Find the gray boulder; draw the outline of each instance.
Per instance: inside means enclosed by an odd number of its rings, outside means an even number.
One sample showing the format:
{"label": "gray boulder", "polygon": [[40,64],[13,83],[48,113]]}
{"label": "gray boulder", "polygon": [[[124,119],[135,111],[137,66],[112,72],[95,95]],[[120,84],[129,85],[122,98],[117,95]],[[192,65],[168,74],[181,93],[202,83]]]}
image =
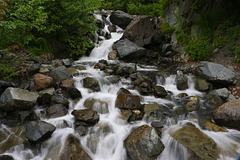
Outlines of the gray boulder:
{"label": "gray boulder", "polygon": [[28,110],[32,108],[36,103],[37,99],[39,95],[38,94],[34,92],[30,92],[27,90],[16,88],[8,87],[1,96],[0,99],[0,109],[1,109],[7,112],[18,110]]}
{"label": "gray boulder", "polygon": [[217,89],[210,92],[209,94],[213,96],[218,96],[224,100],[225,100],[229,97],[230,93],[230,91],[226,88],[220,88],[222,89]]}
{"label": "gray boulder", "polygon": [[137,45],[142,47],[143,46],[150,44],[153,36],[154,36],[155,30],[150,20],[150,17],[146,16],[136,16],[127,27],[124,33],[124,37],[137,44]]}
{"label": "gray boulder", "polygon": [[198,73],[201,75],[205,76],[207,79],[207,80],[223,84],[232,84],[234,82],[235,74],[233,71],[227,68],[222,65],[215,63],[205,61],[201,61],[198,66]]}
{"label": "gray boulder", "polygon": [[92,90],[97,92],[100,91],[99,81],[91,77],[87,77],[83,79],[83,86],[86,88],[88,88]]}
{"label": "gray boulder", "polygon": [[146,51],[147,50],[142,47],[140,47],[136,44],[132,42],[126,38],[121,40],[120,40],[115,43],[114,46],[116,49],[118,53],[118,57],[121,59],[129,61],[138,59],[143,57]]}
{"label": "gray boulder", "polygon": [[125,29],[130,22],[132,21],[133,17],[133,16],[126,13],[122,11],[115,11],[111,13],[110,18],[110,19],[113,24],[117,25],[122,28]]}
{"label": "gray boulder", "polygon": [[54,104],[62,104],[67,108],[68,108],[69,102],[68,100],[58,95],[53,95],[55,96],[52,96],[50,101],[51,105]]}
{"label": "gray boulder", "polygon": [[37,122],[33,121],[28,123],[27,122],[26,129],[26,138],[31,142],[37,142],[45,140],[49,137],[50,137],[53,132],[55,131],[56,127],[51,124],[48,123],[44,121],[39,121]]}
{"label": "gray boulder", "polygon": [[164,147],[160,137],[155,129],[147,125],[143,125],[135,130],[124,140],[124,144],[126,148],[128,154],[131,159],[138,160],[153,160],[157,158],[159,154],[163,151]]}
{"label": "gray boulder", "polygon": [[55,118],[59,117],[64,116],[68,113],[68,111],[64,105],[62,104],[55,104],[53,105],[48,108],[47,109],[47,116],[50,118]]}
{"label": "gray boulder", "polygon": [[105,114],[109,112],[108,107],[108,103],[99,99],[91,98],[89,98],[85,100],[84,105],[86,108],[94,110],[98,112],[98,113]]}
{"label": "gray boulder", "polygon": [[65,66],[62,66],[58,67],[50,72],[50,75],[54,80],[60,82],[58,81],[62,81],[72,77],[71,73],[69,72],[68,71],[66,67]]}
{"label": "gray boulder", "polygon": [[175,82],[176,80],[176,85],[178,90],[184,90],[188,89],[188,78],[184,75],[182,71],[177,71],[176,79]]}
{"label": "gray boulder", "polygon": [[88,124],[93,125],[97,123],[98,123],[99,119],[99,115],[96,111],[89,109],[86,109],[82,110],[75,110],[71,113],[75,118],[77,121],[84,122]]}
{"label": "gray boulder", "polygon": [[195,89],[199,91],[205,91],[209,90],[211,85],[210,86],[210,82],[209,84],[206,80],[197,78],[197,79],[194,80],[195,85]]}

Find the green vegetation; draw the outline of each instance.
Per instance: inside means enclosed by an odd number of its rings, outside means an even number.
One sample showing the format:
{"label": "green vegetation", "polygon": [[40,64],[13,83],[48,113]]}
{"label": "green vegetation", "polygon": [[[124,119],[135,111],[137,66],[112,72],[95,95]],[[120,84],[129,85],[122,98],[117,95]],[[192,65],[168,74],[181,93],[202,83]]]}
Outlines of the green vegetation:
{"label": "green vegetation", "polygon": [[2,0],[0,6],[1,12],[2,14],[0,24],[0,50],[12,45],[18,45],[23,46],[28,51],[38,55],[42,53],[51,52],[58,53],[63,52],[73,54],[84,54],[92,45],[91,41],[88,37],[88,35],[93,34],[96,28],[94,22],[92,14],[94,9],[99,8],[101,1],[97,0],[78,0],[74,1],[68,0],[10,0],[12,1]]}
{"label": "green vegetation", "polygon": [[13,77],[18,75],[19,74],[15,71],[15,67],[11,65],[7,62],[3,62],[3,64],[0,64],[0,79],[6,80],[8,81],[12,80]]}

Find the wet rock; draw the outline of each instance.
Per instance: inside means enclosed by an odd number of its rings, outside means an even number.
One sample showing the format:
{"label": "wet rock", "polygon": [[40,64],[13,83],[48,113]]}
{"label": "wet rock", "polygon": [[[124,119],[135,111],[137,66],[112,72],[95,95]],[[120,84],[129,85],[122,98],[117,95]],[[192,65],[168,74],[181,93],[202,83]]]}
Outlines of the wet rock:
{"label": "wet rock", "polygon": [[55,95],[51,97],[51,101],[50,104],[62,104],[67,108],[68,108],[69,102],[68,100],[60,96],[56,95]]}
{"label": "wet rock", "polygon": [[98,112],[98,113],[105,114],[109,112],[108,107],[108,102],[103,101],[99,99],[91,98],[89,98],[85,100],[84,105],[86,108],[94,110]]}
{"label": "wet rock", "polygon": [[52,77],[53,77],[54,80],[58,82],[61,81],[71,78],[72,76],[67,70],[65,66],[61,66],[59,67],[58,67],[52,70],[49,75]]}
{"label": "wet rock", "polygon": [[88,88],[94,91],[99,92],[100,90],[99,81],[95,79],[90,77],[87,77],[83,79],[83,86],[86,88]]}
{"label": "wet rock", "polygon": [[185,106],[177,106],[179,107],[175,108],[175,111],[177,115],[183,115],[186,114],[184,115],[188,114],[188,112]]}
{"label": "wet rock", "polygon": [[62,59],[63,66],[64,64],[66,67],[70,67],[72,64],[72,60],[70,59]]}
{"label": "wet rock", "polygon": [[154,86],[154,93],[155,97],[164,97],[168,95],[168,94],[165,89],[164,87],[160,86]]}
{"label": "wet rock", "polygon": [[93,125],[97,123],[98,123],[99,119],[99,115],[96,111],[88,109],[83,109],[85,110],[74,110],[72,113],[72,114],[75,118],[78,121],[82,122],[86,122],[88,124]]}
{"label": "wet rock", "polygon": [[220,88],[222,89],[217,89],[210,92],[209,94],[213,96],[218,96],[224,100],[225,100],[229,97],[230,93],[230,91],[226,88]]}
{"label": "wet rock", "polygon": [[82,98],[82,95],[80,91],[76,88],[69,88],[67,89],[68,95],[71,95],[69,96],[73,99]]}
{"label": "wet rock", "polygon": [[201,75],[205,76],[207,79],[208,80],[215,82],[220,83],[224,85],[228,84],[232,84],[234,80],[235,76],[235,73],[231,70],[227,68],[222,65],[215,63],[205,61],[201,61],[198,66],[198,73]]}
{"label": "wet rock", "polygon": [[79,139],[71,134],[67,137],[65,144],[64,143],[64,147],[61,153],[60,152],[59,160],[69,160],[73,159],[86,160],[92,160],[92,158],[84,151],[82,147]]}
{"label": "wet rock", "polygon": [[86,67],[84,66],[76,66],[75,68],[79,70],[86,70]]}
{"label": "wet rock", "polygon": [[62,61],[58,59],[54,59],[56,60],[52,60],[52,64],[54,67],[58,67],[63,65]]}
{"label": "wet rock", "polygon": [[198,110],[200,106],[199,99],[198,97],[190,97],[190,101],[186,103],[186,108],[188,112],[194,111]]}
{"label": "wet rock", "polygon": [[7,112],[18,110],[28,110],[32,108],[36,103],[37,99],[39,95],[37,93],[33,92],[29,92],[28,90],[23,90],[23,89],[8,87],[1,96],[0,99],[0,109],[1,109]]}
{"label": "wet rock", "polygon": [[153,121],[151,124],[152,127],[157,128],[163,128],[164,126],[164,124],[160,121]]}
{"label": "wet rock", "polygon": [[117,98],[115,102],[115,107],[122,109],[140,109],[140,97],[136,95],[121,93],[117,96]]}
{"label": "wet rock", "polygon": [[39,90],[37,91],[52,87],[56,87],[56,84],[52,77],[41,74],[35,74],[34,77],[34,89]]}
{"label": "wet rock", "polygon": [[27,122],[26,129],[26,138],[31,142],[38,142],[43,141],[50,137],[53,132],[54,132],[56,128],[51,124],[43,121],[39,121],[37,122],[33,121],[28,123]]}
{"label": "wet rock", "polygon": [[209,137],[205,134],[203,133],[197,128],[194,125],[190,124],[185,126],[184,126],[173,133],[170,133],[173,138],[175,139],[184,146],[184,147],[193,152],[199,157],[206,160],[216,160],[218,157],[218,151],[216,143]]}
{"label": "wet rock", "polygon": [[114,51],[110,51],[108,54],[108,59],[111,60],[117,60],[117,54],[116,50],[112,50]]}
{"label": "wet rock", "polygon": [[42,105],[43,107],[45,105],[49,105],[51,100],[52,95],[48,94],[49,93],[45,93],[43,94],[37,98],[37,101],[38,105]]}
{"label": "wet rock", "polygon": [[27,72],[31,74],[36,73],[40,70],[40,64],[31,64],[28,68]]}
{"label": "wet rock", "polygon": [[68,68],[67,71],[73,76],[75,76],[79,74],[78,70],[75,68]]}
{"label": "wet rock", "polygon": [[142,120],[144,114],[139,110],[132,110],[132,114],[130,116],[128,120],[129,123],[139,120]]}
{"label": "wet rock", "polygon": [[119,117],[123,120],[128,120],[132,114],[132,111],[129,109],[122,109],[120,110],[121,112],[121,117]]}
{"label": "wet rock", "polygon": [[188,89],[188,80],[186,76],[184,75],[182,71],[177,71],[176,79],[175,82],[176,80],[176,85],[178,90],[184,90]]}
{"label": "wet rock", "polygon": [[115,66],[114,70],[116,75],[125,76],[127,76],[136,72],[137,69],[136,64],[132,63],[120,63],[120,64]]}
{"label": "wet rock", "polygon": [[134,130],[124,141],[124,145],[126,148],[128,154],[131,159],[146,160],[152,160],[156,159],[159,154],[163,151],[164,147],[164,146],[157,132],[154,128],[148,126],[148,125],[144,125]]}
{"label": "wet rock", "polygon": [[226,103],[225,103],[216,109],[213,113],[213,118],[216,123],[217,124],[221,126],[225,126],[229,128],[232,128],[240,130],[240,116],[239,118],[240,112],[240,100],[238,99],[234,99],[236,100],[232,100]]}
{"label": "wet rock", "polygon": [[162,49],[162,53],[166,54],[167,52],[172,51],[172,45],[170,44],[163,44]]}
{"label": "wet rock", "polygon": [[151,113],[155,111],[158,111],[159,110],[163,112],[166,111],[168,111],[168,109],[164,106],[157,103],[152,103],[154,104],[144,104],[143,107],[144,112],[149,118],[152,114]]}
{"label": "wet rock", "polygon": [[144,55],[146,51],[147,50],[142,47],[140,47],[136,44],[125,38],[125,39],[120,40],[115,43],[114,46],[116,48],[118,55],[119,58],[127,61],[131,61],[142,58]]}
{"label": "wet rock", "polygon": [[147,45],[151,43],[152,38],[154,35],[155,31],[152,24],[150,20],[150,17],[146,16],[136,16],[127,27],[125,31],[123,36],[131,41],[135,43],[139,46],[141,47]]}
{"label": "wet rock", "polygon": [[74,82],[75,84],[74,80],[68,79],[64,80],[60,85],[60,87],[65,89],[68,88],[74,87]]}
{"label": "wet rock", "polygon": [[33,111],[19,111],[18,114],[18,120],[23,123],[24,122],[34,121],[39,120],[39,118],[35,112]]}
{"label": "wet rock", "polygon": [[121,87],[117,93],[117,95],[122,94],[120,93],[130,94],[132,93],[128,90],[122,87],[122,89]]}
{"label": "wet rock", "polygon": [[208,97],[208,104],[209,104],[211,108],[215,109],[221,105],[223,104],[223,103],[222,99],[218,96],[210,95],[206,96]]}
{"label": "wet rock", "polygon": [[209,121],[205,122],[204,125],[205,129],[210,130],[208,131],[221,132],[227,132],[227,130],[226,129],[219,126]]}
{"label": "wet rock", "polygon": [[108,28],[109,31],[112,32],[116,32],[116,26],[114,25],[109,25]]}
{"label": "wet rock", "polygon": [[111,34],[107,32],[106,32],[104,36],[106,39],[110,39],[111,38]]}
{"label": "wet rock", "polygon": [[48,118],[55,118],[59,117],[64,116],[68,113],[68,111],[64,105],[62,104],[55,104],[51,106],[46,110]]}
{"label": "wet rock", "polygon": [[40,68],[39,73],[46,73],[50,72],[50,70],[46,68]]}
{"label": "wet rock", "polygon": [[110,18],[110,19],[113,24],[117,25],[122,28],[125,29],[128,24],[132,21],[133,18],[134,17],[122,11],[115,11],[111,13]]}
{"label": "wet rock", "polygon": [[0,155],[0,160],[13,160],[15,159],[11,156],[7,155]]}
{"label": "wet rock", "polygon": [[210,89],[211,84],[207,82],[207,81],[203,79],[198,79],[198,78],[194,80],[195,85],[195,89],[199,91],[206,91]]}
{"label": "wet rock", "polygon": [[87,130],[85,126],[77,126],[76,125],[75,130],[79,135],[80,136],[82,136],[86,134],[87,132]]}
{"label": "wet rock", "polygon": [[179,98],[189,97],[188,96],[188,94],[184,93],[181,93],[176,96]]}

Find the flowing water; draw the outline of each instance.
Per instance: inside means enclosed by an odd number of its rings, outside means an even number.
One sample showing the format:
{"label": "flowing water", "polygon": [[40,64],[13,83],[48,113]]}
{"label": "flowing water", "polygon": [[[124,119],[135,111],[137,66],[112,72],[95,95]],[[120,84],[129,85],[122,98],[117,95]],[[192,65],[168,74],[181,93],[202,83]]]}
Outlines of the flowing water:
{"label": "flowing water", "polygon": [[[73,78],[76,80],[75,87],[81,91],[83,97],[77,102],[71,101],[68,114],[62,117],[51,119],[42,118],[41,120],[43,120],[56,126],[56,131],[52,134],[51,138],[42,144],[41,149],[37,151],[24,148],[24,145],[22,144],[11,149],[3,154],[12,155],[17,160],[24,160],[31,159],[33,160],[56,159],[56,153],[52,151],[54,147],[59,146],[59,152],[60,152],[68,134],[72,134],[78,137],[81,141],[81,143],[86,152],[91,156],[93,160],[127,160],[127,154],[123,142],[126,137],[130,134],[132,129],[145,124],[151,125],[150,123],[144,116],[143,120],[130,123],[121,119],[121,113],[119,109],[115,108],[115,101],[118,91],[121,87],[128,88],[132,85],[130,79],[121,78],[119,82],[114,84],[104,83],[107,81],[107,77],[103,71],[94,69],[94,65],[98,60],[103,59],[107,60],[107,55],[112,48],[112,44],[122,37],[122,30],[118,27],[117,32],[111,33],[112,39],[107,40],[102,37],[103,41],[99,42],[98,46],[94,48],[89,57],[84,57],[74,63],[77,66],[86,66],[86,70],[79,70],[79,75]],[[182,127],[183,124],[187,122],[192,122],[204,133],[213,139],[216,143],[221,154],[219,159],[224,160],[233,160],[237,158],[240,145],[240,131],[227,129],[228,132],[214,132],[201,129],[196,119],[191,116],[183,116],[176,120],[169,118],[167,121],[162,134],[162,141],[165,146],[165,148],[157,160],[188,160],[188,154],[187,149],[170,136],[171,131]],[[80,137],[74,130],[74,118],[70,113],[75,110],[85,109],[84,105],[85,99],[92,98],[103,100],[108,102],[108,108],[109,112],[105,114],[100,114],[100,119],[97,125],[91,128],[87,135]],[[175,75],[169,75],[164,83],[159,76],[157,79],[157,85],[162,85],[167,90],[171,92],[173,97],[181,93],[186,93],[190,96],[196,96],[204,99],[205,94],[194,89],[194,85],[192,81],[193,76],[189,75],[189,90],[181,91],[176,88],[175,81]],[[89,92],[88,89],[84,88],[81,80],[89,76],[98,79],[100,83],[101,92]],[[176,103],[166,99],[156,98],[152,96],[143,96],[142,104],[158,103],[167,106],[171,104],[174,108],[178,107]],[[158,67],[150,66],[138,66],[138,71],[156,71]],[[7,126],[2,125],[0,130],[9,130],[9,137],[12,133]],[[104,132],[101,128],[103,126],[108,126],[108,131]],[[139,93],[135,90],[129,90],[133,94],[139,95]],[[106,25],[104,28],[103,32],[109,32]],[[101,15],[96,15],[96,18],[102,20]],[[102,106],[96,104],[94,107],[97,109]],[[61,127],[66,124],[70,127],[64,128]],[[42,110],[36,109],[37,114]],[[107,17],[108,24],[110,24],[109,19]],[[109,63],[116,63],[113,61],[109,61]],[[197,115],[193,111],[192,115]]]}

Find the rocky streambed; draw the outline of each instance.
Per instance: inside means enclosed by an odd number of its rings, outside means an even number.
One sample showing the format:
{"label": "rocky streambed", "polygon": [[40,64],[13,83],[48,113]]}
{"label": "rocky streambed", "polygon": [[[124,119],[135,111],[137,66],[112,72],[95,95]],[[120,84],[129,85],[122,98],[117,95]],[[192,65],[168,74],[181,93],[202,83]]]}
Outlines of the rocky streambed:
{"label": "rocky streambed", "polygon": [[156,159],[163,160],[203,159],[207,160],[224,159],[237,159],[240,145],[239,121],[240,117],[240,101],[231,94],[229,87],[233,86],[238,83],[238,75],[230,68],[215,63],[204,61],[188,67],[179,67],[180,62],[174,61],[172,57],[177,54],[168,37],[161,32],[148,16],[132,16],[120,11],[112,12],[110,16],[104,11],[96,15],[100,35],[96,43],[98,47],[94,48],[89,57],[82,57],[77,62],[70,59],[54,60],[50,63],[44,63],[40,61],[33,61],[34,71],[29,79],[17,83],[0,81],[1,90],[0,105],[0,159],[9,160],[13,159],[20,160],[32,159],[37,160],[64,160],[68,159],[97,160],[124,160],[128,159],[137,160],[152,160]]}

